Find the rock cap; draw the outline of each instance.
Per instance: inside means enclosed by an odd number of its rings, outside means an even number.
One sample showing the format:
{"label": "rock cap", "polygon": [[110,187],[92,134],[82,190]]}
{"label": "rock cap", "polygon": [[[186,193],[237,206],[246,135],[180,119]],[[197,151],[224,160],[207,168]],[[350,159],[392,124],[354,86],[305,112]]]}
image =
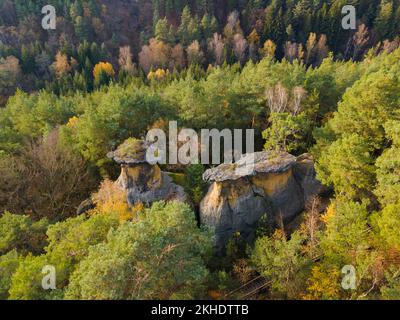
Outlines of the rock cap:
{"label": "rock cap", "polygon": [[206,170],[203,175],[203,180],[207,182],[213,182],[234,181],[249,176],[254,176],[260,173],[279,173],[286,172],[295,165],[297,158],[289,153],[273,151],[264,151],[262,152],[251,153],[243,155],[241,159],[234,163],[230,164],[222,164],[214,168]]}
{"label": "rock cap", "polygon": [[139,139],[133,138],[129,138],[123,142],[116,150],[107,154],[107,157],[113,160],[117,163],[121,165],[132,165],[137,164],[148,163],[146,160],[146,153],[148,148],[148,144],[144,141]]}

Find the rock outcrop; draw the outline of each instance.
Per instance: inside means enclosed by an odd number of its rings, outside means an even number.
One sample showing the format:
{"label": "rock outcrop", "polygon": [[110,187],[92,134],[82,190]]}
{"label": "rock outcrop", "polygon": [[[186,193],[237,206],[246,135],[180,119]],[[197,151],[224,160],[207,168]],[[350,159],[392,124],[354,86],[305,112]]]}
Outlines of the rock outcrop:
{"label": "rock outcrop", "polygon": [[200,220],[204,224],[214,227],[216,232],[216,248],[220,252],[234,233],[239,232],[249,242],[254,240],[256,228],[261,217],[265,215],[270,226],[275,226],[282,222],[286,223],[291,221],[297,216],[304,211],[306,202],[312,197],[319,194],[323,191],[323,186],[317,181],[312,156],[305,154],[297,158],[287,153],[265,152],[260,152],[252,154],[247,154],[234,164],[224,164],[206,171],[203,176],[204,180],[211,183],[209,190],[200,205]]}
{"label": "rock outcrop", "polygon": [[132,139],[127,139],[115,152],[110,152],[107,156],[116,162],[121,165],[121,173],[116,183],[122,188],[127,191],[128,205],[133,206],[139,202],[149,206],[154,202],[162,200],[167,201],[174,200],[187,201],[187,196],[183,188],[173,183],[172,178],[166,173],[161,171],[158,165],[149,164],[146,160],[146,155],[147,145],[142,140]]}

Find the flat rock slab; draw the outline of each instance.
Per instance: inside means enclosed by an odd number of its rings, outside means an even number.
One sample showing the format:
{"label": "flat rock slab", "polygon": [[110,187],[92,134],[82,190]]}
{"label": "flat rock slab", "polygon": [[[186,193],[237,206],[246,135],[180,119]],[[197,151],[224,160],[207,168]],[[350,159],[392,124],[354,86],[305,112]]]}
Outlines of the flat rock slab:
{"label": "flat rock slab", "polygon": [[256,153],[244,155],[240,160],[232,164],[223,164],[211,169],[205,171],[203,175],[203,180],[207,182],[221,182],[230,180],[234,181],[244,177],[257,175],[259,173],[280,173],[285,172],[291,168],[296,164],[296,157],[290,154],[283,152],[258,152]]}

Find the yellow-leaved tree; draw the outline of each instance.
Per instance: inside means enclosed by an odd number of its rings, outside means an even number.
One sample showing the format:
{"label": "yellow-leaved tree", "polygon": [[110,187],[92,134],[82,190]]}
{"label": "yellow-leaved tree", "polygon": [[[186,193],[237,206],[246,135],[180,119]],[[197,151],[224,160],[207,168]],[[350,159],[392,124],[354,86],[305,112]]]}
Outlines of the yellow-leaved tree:
{"label": "yellow-leaved tree", "polygon": [[109,82],[115,74],[114,68],[113,67],[111,63],[105,62],[100,62],[95,65],[95,66],[93,70],[93,74],[95,82],[96,85],[99,86],[104,84],[108,84]]}

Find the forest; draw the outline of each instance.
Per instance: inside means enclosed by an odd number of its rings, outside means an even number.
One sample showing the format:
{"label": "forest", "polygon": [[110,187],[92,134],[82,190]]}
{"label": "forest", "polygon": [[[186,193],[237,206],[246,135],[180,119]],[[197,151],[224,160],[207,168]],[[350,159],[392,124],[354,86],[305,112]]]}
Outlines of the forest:
{"label": "forest", "polygon": [[[328,300],[347,299],[400,299],[400,102],[400,4],[393,0],[152,0],[48,0],[0,0],[0,300],[37,300],[82,299],[86,300],[177,299],[242,299],[239,288],[260,276],[269,284],[252,299]],[[148,206],[144,204],[129,205],[126,194],[114,185],[122,168],[106,155],[131,138],[142,139],[151,128],[168,129],[168,121],[177,121],[180,128],[254,129],[256,151],[286,152],[298,157],[305,153],[313,155],[318,180],[330,191],[308,203],[293,228],[285,225],[267,229],[261,220],[253,243],[247,243],[237,231],[228,242],[223,255],[214,253],[214,230],[198,222],[198,205],[207,192],[207,184],[201,177],[210,166],[198,164],[161,166],[190,197],[190,202],[158,201]],[[43,30],[41,8],[50,3],[57,9],[57,26],[55,30]],[[357,13],[357,29],[342,29],[342,6],[353,4]],[[47,291],[42,288],[43,268],[51,264],[57,272],[56,288]],[[349,289],[342,285],[344,266],[352,266],[356,272],[355,284]],[[90,198],[94,205],[78,215],[83,202]]]}

